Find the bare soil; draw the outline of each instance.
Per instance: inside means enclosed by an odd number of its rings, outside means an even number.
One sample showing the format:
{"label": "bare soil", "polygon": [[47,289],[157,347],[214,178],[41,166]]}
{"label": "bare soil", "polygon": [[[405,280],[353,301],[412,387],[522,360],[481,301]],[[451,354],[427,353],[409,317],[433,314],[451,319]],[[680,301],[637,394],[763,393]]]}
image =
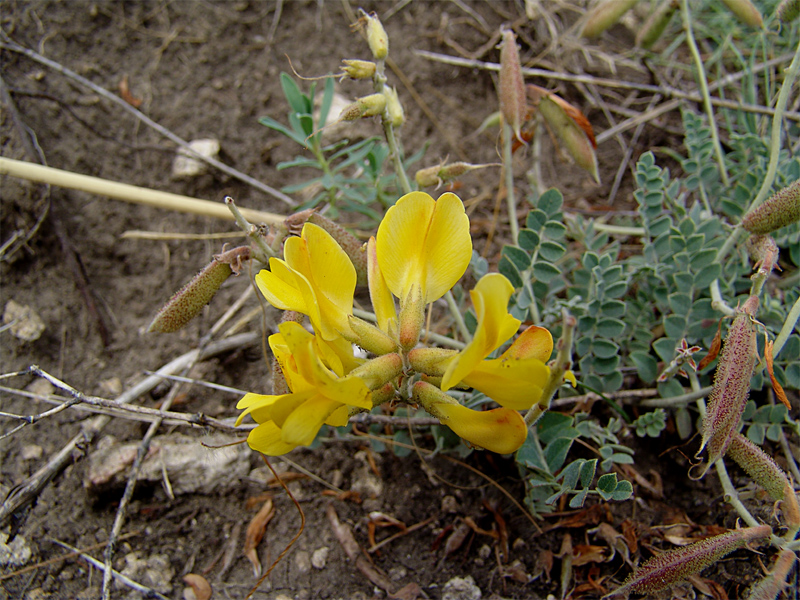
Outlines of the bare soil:
{"label": "bare soil", "polygon": [[[636,500],[559,513],[535,524],[487,479],[443,457],[426,458],[374,451],[368,441],[329,441],[316,449],[295,451],[289,458],[342,490],[359,490],[361,502],[324,495],[325,486],[307,478],[290,486],[305,515],[305,531],[253,598],[360,598],[387,597],[347,559],[325,512],[331,502],[363,548],[368,547],[368,515],[377,510],[409,525],[431,521],[370,555],[397,590],[415,582],[428,598],[444,598],[447,581],[471,575],[484,598],[560,598],[561,549],[568,534],[574,546],[609,546],[589,530],[604,522],[640,541],[633,560],[660,537],[651,524],[685,523],[684,532],[734,526],[714,481],[690,482],[685,476],[688,464],[679,450],[666,453],[660,442],[637,442],[637,469],[665,492],[660,497],[635,483]],[[124,79],[146,115],[184,139],[218,138],[225,163],[278,189],[309,175],[275,167],[299,153],[299,148],[256,122],[264,114],[285,123],[287,109],[278,74],[289,69],[286,55],[302,75],[335,72],[341,58],[369,58],[365,42],[349,29],[356,3],[297,1],[20,2],[4,2],[0,22],[8,37],[116,93]],[[21,371],[34,364],[87,394],[111,398],[176,357],[196,347],[212,325],[249,284],[246,276],[231,279],[203,314],[178,334],[143,334],[160,305],[220,249],[220,241],[123,239],[126,230],[212,234],[234,230],[230,222],[137,206],[64,189],[50,189],[2,177],[2,241],[18,230],[30,231],[48,206],[49,212],[29,242],[1,266],[0,306],[11,300],[34,308],[46,325],[42,337],[30,343],[1,332],[0,363],[2,372]],[[497,108],[495,84],[490,73],[420,59],[415,48],[451,54],[479,51],[503,23],[517,23],[523,57],[534,66],[609,74],[601,60],[586,65],[579,52],[553,53],[543,21],[525,22],[520,2],[496,2],[444,2],[366,2],[362,8],[383,15],[393,59],[427,104],[424,110],[394,72],[389,72],[408,113],[401,137],[408,156],[430,141],[424,166],[449,158],[483,163],[498,162],[496,133],[475,134],[482,120]],[[2,50],[0,71],[21,119],[16,121],[6,103],[0,115],[2,157],[33,161],[23,142],[20,121],[31,129],[48,164],[65,170],[216,201],[228,193],[243,206],[289,215],[289,206],[215,170],[189,180],[170,179],[175,146],[126,112],[72,80],[17,53]],[[247,456],[248,474],[223,490],[170,497],[161,483],[138,486],[123,532],[139,532],[119,544],[114,565],[122,571],[134,555],[147,561],[162,556],[161,573],[170,573],[164,595],[182,599],[185,573],[204,573],[219,598],[244,598],[256,584],[251,565],[241,554],[245,527],[256,512],[246,501],[265,492],[265,466],[256,453]],[[107,540],[122,493],[125,478],[97,492],[85,489],[89,454],[113,441],[140,441],[148,425],[114,418],[42,492],[18,533],[33,552],[29,564],[56,558],[67,552],[56,540],[83,549]],[[90,416],[72,408],[0,440],[0,487],[4,494],[27,479],[75,435]],[[0,572],[0,598],[99,598],[102,573],[73,556],[21,574],[14,565]],[[543,161],[545,182],[559,187],[574,210],[612,210],[605,201],[623,152],[613,140],[599,148],[602,186],[564,161],[546,142]],[[269,375],[258,343],[203,362],[192,375],[241,389],[268,392]],[[298,511],[282,489],[270,487],[277,511],[259,548],[262,565],[270,565],[301,527]],[[485,239],[495,218],[496,175],[466,176],[458,192],[471,208],[475,236]],[[610,561],[575,566],[573,597],[597,597],[630,570],[618,556]],[[237,394],[194,386],[186,388],[172,409],[222,418],[236,416]],[[523,488],[512,461],[486,453],[474,453],[465,460],[521,501]],[[752,554],[740,553],[718,567],[715,578],[729,597],[737,597],[754,573]],[[632,157],[655,145],[681,147],[667,122],[643,130]],[[493,536],[470,531],[461,546],[448,545],[449,534],[469,517],[482,530],[499,531],[500,518],[506,523],[508,553]],[[1,392],[3,412],[34,415],[51,407],[42,401]],[[577,87],[535,80],[577,102],[593,122],[606,124],[599,109],[586,106]],[[604,38],[610,52],[630,46],[635,32],[621,24]],[[629,171],[613,208],[631,208]],[[500,228],[484,252],[493,262],[507,232]],[[163,385],[137,402],[156,408],[168,389]],[[235,531],[233,563],[223,573],[220,558]],[[38,380],[26,374],[1,383],[22,390]],[[491,43],[475,58],[497,61],[500,53]],[[359,95],[370,91],[354,83],[342,85],[343,94]],[[555,9],[566,28],[579,14]],[[647,77],[620,63],[619,77]],[[179,429],[202,443],[208,431]],[[140,597],[125,587],[114,591],[114,598]],[[2,418],[0,432],[9,432],[19,422]],[[377,529],[378,541],[398,532],[398,528]],[[420,447],[433,448],[429,434],[415,438]],[[243,310],[258,306],[253,296]],[[102,548],[89,553],[102,560]]]}

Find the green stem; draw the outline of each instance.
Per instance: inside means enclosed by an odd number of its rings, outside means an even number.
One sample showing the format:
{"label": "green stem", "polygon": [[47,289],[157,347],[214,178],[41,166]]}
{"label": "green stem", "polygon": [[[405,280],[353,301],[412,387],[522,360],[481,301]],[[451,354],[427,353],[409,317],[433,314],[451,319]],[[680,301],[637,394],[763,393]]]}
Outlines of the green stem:
{"label": "green stem", "polygon": [[[382,122],[384,133],[393,163],[395,172],[404,194],[409,194],[412,190],[408,177],[403,164],[402,155],[393,126],[384,113],[382,118]],[[384,93],[386,78],[385,73],[385,60],[379,60],[376,64],[376,72],[373,78],[373,87],[376,93]]]}
{"label": "green stem", "polygon": [[683,25],[686,33],[688,45],[696,66],[698,82],[703,100],[704,107],[707,115],[713,143],[723,186],[727,188],[730,182],[725,165],[719,134],[715,119],[707,80],[702,59],[695,41],[691,24],[691,16],[689,12],[688,0],[681,0],[681,11],[683,19]]}
{"label": "green stem", "polygon": [[[440,345],[459,350],[463,349],[466,345],[465,343],[437,333],[425,330],[423,330],[423,337],[435,342]],[[377,324],[377,319],[374,313],[360,309],[354,308],[353,311],[354,316]]]}
{"label": "green stem", "polygon": [[594,222],[594,229],[597,231],[603,232],[615,235],[627,236],[642,237],[646,235],[646,232],[644,227],[610,225],[602,223]]}
{"label": "green stem", "polygon": [[224,200],[226,205],[232,214],[238,227],[254,242],[256,246],[253,250],[254,257],[260,262],[265,265],[269,265],[269,257],[274,257],[276,254],[273,249],[269,246],[264,238],[260,233],[258,227],[248,222],[235,203],[234,199],[227,195]]}
{"label": "green stem", "polygon": [[647,407],[662,407],[664,408],[676,406],[681,406],[705,397],[712,391],[713,386],[707,386],[691,392],[672,397],[646,400],[641,401],[639,405]]}
{"label": "green stem", "polygon": [[519,229],[516,216],[516,200],[514,190],[514,182],[512,152],[512,143],[513,133],[509,123],[503,122],[503,162],[505,173],[506,196],[508,211],[508,216],[513,245],[517,246]]}
{"label": "green stem", "polygon": [[800,298],[799,296],[790,310],[784,323],[778,335],[775,339],[773,347],[773,359],[777,357],[794,329],[800,316]]}
{"label": "green stem", "polygon": [[461,335],[466,343],[469,343],[472,339],[472,337],[463,318],[463,316],[451,290],[449,290],[445,293],[444,298],[448,306],[450,312]]}

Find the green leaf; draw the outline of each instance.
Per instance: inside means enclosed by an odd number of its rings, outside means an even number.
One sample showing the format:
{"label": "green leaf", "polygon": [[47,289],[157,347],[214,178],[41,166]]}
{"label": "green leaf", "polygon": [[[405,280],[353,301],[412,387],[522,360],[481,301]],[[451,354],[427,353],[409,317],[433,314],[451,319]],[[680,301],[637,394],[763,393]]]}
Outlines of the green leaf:
{"label": "green leaf", "polygon": [[592,350],[595,355],[596,356],[602,359],[607,359],[618,355],[619,346],[615,343],[613,341],[601,338],[596,338],[592,344]]}
{"label": "green leaf", "polygon": [[692,299],[690,295],[682,292],[677,292],[669,295],[668,302],[671,310],[677,315],[687,317],[692,306]]}
{"label": "green leaf", "polygon": [[325,83],[324,91],[320,107],[319,118],[317,124],[317,129],[320,130],[325,126],[332,104],[334,96],[334,90],[335,86],[333,78],[328,78]]}
{"label": "green leaf", "polygon": [[515,461],[520,464],[523,464],[529,468],[540,469],[544,471],[548,470],[547,464],[544,461],[544,457],[540,451],[533,437],[529,435],[521,447],[517,451],[515,455]]}
{"label": "green leaf", "polygon": [[628,481],[625,480],[618,482],[614,490],[611,494],[611,500],[622,501],[629,499],[632,496],[633,492],[632,484]]}
{"label": "green leaf", "polygon": [[718,279],[721,273],[721,265],[718,263],[713,263],[701,269],[696,274],[694,278],[694,285],[700,288],[706,288],[716,279]]}
{"label": "green leaf", "polygon": [[553,262],[559,260],[566,252],[566,248],[558,242],[550,241],[544,241],[539,248],[539,255],[548,261]]}
{"label": "green leaf", "polygon": [[632,353],[628,356],[636,367],[639,378],[646,383],[650,383],[654,381],[658,375],[657,366],[657,361],[649,352],[637,351]]}
{"label": "green leaf", "polygon": [[557,188],[550,188],[541,195],[537,203],[537,208],[543,211],[548,215],[553,215],[559,211],[560,211],[563,203],[563,195]]}
{"label": "green leaf", "polygon": [[512,261],[506,256],[502,256],[498,265],[498,272],[505,276],[515,288],[519,288],[523,286],[524,282],[519,271]]}
{"label": "green leaf", "polygon": [[310,113],[310,108],[308,105],[307,98],[300,90],[292,78],[287,73],[283,72],[280,75],[280,82],[287,100],[292,110],[297,113]]}
{"label": "green leaf", "polygon": [[548,262],[542,261],[538,261],[534,264],[533,271],[533,277],[537,280],[548,284],[551,280],[560,275],[561,272],[558,267]]}
{"label": "green leaf", "polygon": [[559,437],[568,437],[577,435],[577,430],[573,428],[574,418],[568,415],[556,412],[547,412],[539,421],[537,425],[537,430],[540,440],[544,445]]}
{"label": "green leaf", "polygon": [[514,246],[506,245],[502,251],[502,256],[508,258],[520,272],[524,271],[530,267],[531,259],[527,252]]}
{"label": "green leaf", "polygon": [[306,144],[304,136],[288,128],[280,123],[269,117],[260,117],[259,123],[269,128],[279,132],[304,147]]}
{"label": "green leaf", "polygon": [[599,336],[610,339],[621,336],[624,331],[626,326],[624,322],[618,319],[604,318],[598,321],[596,325],[596,332]]}
{"label": "green leaf", "polygon": [[600,310],[605,317],[613,318],[616,319],[626,314],[626,305],[623,301],[617,300],[609,300],[602,303]]}
{"label": "green leaf", "polygon": [[616,489],[617,483],[617,477],[615,473],[609,473],[601,476],[598,480],[596,488],[606,500],[609,498],[611,493]]}
{"label": "green leaf", "polygon": [[[544,451],[546,461],[551,472],[556,472],[561,468],[572,445],[574,438],[561,437],[548,444]],[[576,435],[577,438],[577,430]]]}
{"label": "green leaf", "polygon": [[524,228],[519,231],[518,238],[518,243],[521,248],[528,251],[534,251],[539,245],[540,241],[540,237],[538,233],[530,229]]}
{"label": "green leaf", "polygon": [[561,239],[565,236],[567,228],[564,224],[558,221],[551,220],[547,221],[544,227],[544,231],[545,235],[554,240]]}
{"label": "green leaf", "polygon": [[682,315],[667,315],[663,320],[665,332],[669,338],[678,339],[683,338],[686,330],[688,311]]}
{"label": "green leaf", "polygon": [[692,291],[692,286],[695,282],[695,278],[689,273],[682,272],[673,274],[673,279],[678,291],[688,293],[690,294]]}
{"label": "green leaf", "polygon": [[574,509],[581,508],[584,504],[587,495],[589,491],[588,489],[583,489],[570,499],[569,503],[569,507]]}
{"label": "green leaf", "polygon": [[558,478],[563,480],[561,488],[562,491],[570,492],[576,489],[577,483],[579,479],[583,463],[585,463],[585,459],[577,459],[564,468]]}
{"label": "green leaf", "polygon": [[596,470],[598,459],[595,458],[584,462],[581,468],[580,477],[581,487],[588,489],[594,477]]}
{"label": "green leaf", "polygon": [[537,209],[532,209],[528,214],[526,221],[526,228],[539,232],[547,221],[548,217],[544,211]]}

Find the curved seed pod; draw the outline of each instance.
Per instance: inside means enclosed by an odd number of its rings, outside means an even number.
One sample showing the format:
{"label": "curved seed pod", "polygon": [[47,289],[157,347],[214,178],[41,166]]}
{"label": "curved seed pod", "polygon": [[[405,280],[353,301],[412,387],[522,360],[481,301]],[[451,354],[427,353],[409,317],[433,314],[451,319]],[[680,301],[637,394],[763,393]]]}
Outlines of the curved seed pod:
{"label": "curved seed pod", "polygon": [[148,332],[171,333],[179,330],[198,314],[202,309],[213,297],[222,284],[233,272],[230,265],[219,261],[215,258],[187,284],[170,299],[160,310],[147,329]]}
{"label": "curved seed pod", "polygon": [[742,22],[752,27],[763,27],[763,20],[760,13],[750,0],[722,0],[728,9]]}
{"label": "curved seed pod", "polygon": [[765,525],[735,530],[697,542],[688,546],[665,552],[648,560],[631,574],[622,586],[603,598],[632,592],[649,595],[676,583],[704,569],[733,551],[745,547],[748,543],[768,538],[772,531],[770,526]]}
{"label": "curved seed pod", "polygon": [[764,235],[800,220],[800,179],[775,194],[745,216],[742,221],[742,227],[750,233]]}
{"label": "curved seed pod", "polygon": [[502,44],[500,61],[499,86],[499,102],[502,115],[513,131],[516,138],[519,139],[522,125],[527,113],[526,96],[518,49],[513,31],[506,29],[502,31]]}
{"label": "curved seed pod", "polygon": [[606,0],[597,4],[589,14],[580,35],[587,38],[594,38],[600,35],[604,31],[618,22],[621,17],[636,4],[637,0]]}
{"label": "curved seed pod", "polygon": [[785,549],[779,553],[771,570],[759,583],[750,588],[748,596],[748,600],[775,600],[781,592],[787,585],[787,578],[797,559],[795,552]]}
{"label": "curved seed pod", "polygon": [[668,25],[679,6],[678,0],[664,0],[649,17],[636,37],[636,45],[641,48],[648,49],[659,39]]}
{"label": "curved seed pod", "polygon": [[776,9],[776,14],[781,22],[788,23],[797,18],[800,14],[800,0],[783,0]]}
{"label": "curved seed pod", "polygon": [[759,485],[775,500],[780,500],[784,499],[786,488],[791,489],[788,478],[772,458],[759,447],[740,433],[736,432],[732,436],[726,454],[741,466],[750,477]]}
{"label": "curved seed pod", "polygon": [[750,389],[750,381],[757,358],[757,331],[754,317],[759,305],[758,296],[750,296],[743,306],[737,309],[721,353],[706,415],[703,422],[703,436],[698,455],[707,447],[707,462],[697,479],[702,478],[713,463],[725,454],[732,435],[739,423]]}

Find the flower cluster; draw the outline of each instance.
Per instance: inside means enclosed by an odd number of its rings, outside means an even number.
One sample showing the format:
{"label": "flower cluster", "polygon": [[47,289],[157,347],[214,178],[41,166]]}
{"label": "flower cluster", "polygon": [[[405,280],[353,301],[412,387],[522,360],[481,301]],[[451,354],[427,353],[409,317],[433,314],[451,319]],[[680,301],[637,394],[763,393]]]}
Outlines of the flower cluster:
{"label": "flower cluster", "polygon": [[[343,426],[349,416],[395,399],[420,405],[470,444],[500,453],[514,452],[524,442],[528,428],[519,412],[539,402],[551,372],[546,363],[554,347],[549,331],[535,325],[524,330],[498,358],[488,358],[518,333],[521,323],[506,309],[514,288],[502,274],[486,274],[470,293],[478,321],[473,339],[461,351],[419,346],[427,306],[447,293],[467,270],[472,253],[469,223],[462,201],[450,192],[435,200],[424,192],[412,192],[400,198],[387,212],[376,234],[366,245],[369,288],[377,326],[352,315],[357,276],[356,269],[340,245],[325,229],[306,222],[300,236],[286,240],[283,259],[271,258],[269,268],[256,275],[256,283],[266,299],[277,308],[307,315],[315,333],[311,334],[295,321],[284,322],[268,340],[286,384],[287,393],[271,395],[247,394],[237,406],[244,410],[238,422],[249,414],[259,424],[247,439],[251,447],[268,455],[278,455],[312,442],[322,425]],[[487,411],[471,410],[446,392],[454,388],[476,388],[501,406]],[[371,359],[356,358],[352,344],[360,346],[376,357]]]}

